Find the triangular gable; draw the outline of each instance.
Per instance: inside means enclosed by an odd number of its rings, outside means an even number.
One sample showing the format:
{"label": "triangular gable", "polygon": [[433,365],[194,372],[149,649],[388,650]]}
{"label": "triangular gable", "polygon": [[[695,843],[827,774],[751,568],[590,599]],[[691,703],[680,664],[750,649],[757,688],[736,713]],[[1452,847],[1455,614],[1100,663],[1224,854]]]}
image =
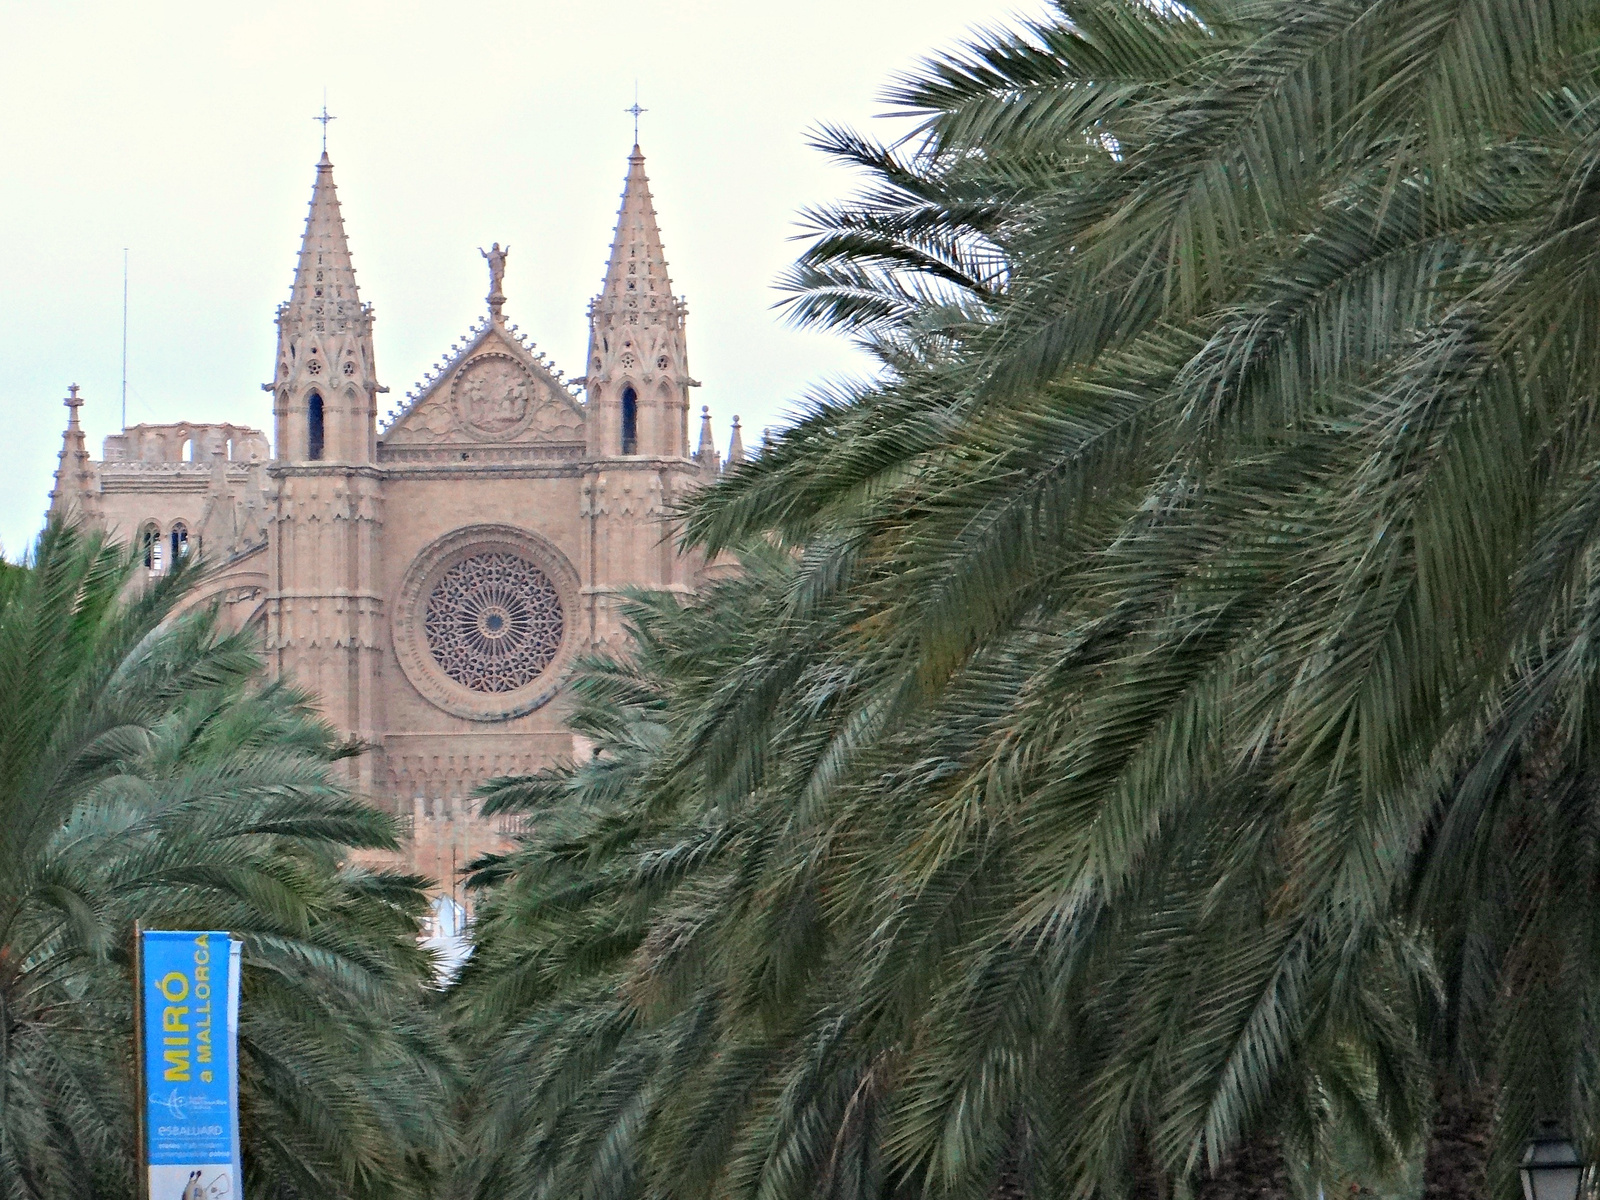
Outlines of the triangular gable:
{"label": "triangular gable", "polygon": [[584,412],[558,372],[554,371],[542,355],[535,355],[521,337],[498,321],[485,320],[462,341],[434,375],[410,396],[408,405],[397,413],[379,437],[385,446],[556,443],[581,443],[584,439]]}

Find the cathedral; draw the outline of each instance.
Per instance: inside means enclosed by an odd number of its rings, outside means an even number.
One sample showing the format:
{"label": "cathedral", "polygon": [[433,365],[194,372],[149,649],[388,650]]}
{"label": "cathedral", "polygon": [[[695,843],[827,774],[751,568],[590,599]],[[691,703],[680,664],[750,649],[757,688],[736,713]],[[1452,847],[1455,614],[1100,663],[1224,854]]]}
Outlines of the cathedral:
{"label": "cathedral", "polygon": [[[370,749],[350,762],[354,787],[396,813],[407,836],[404,864],[458,896],[457,872],[483,851],[507,848],[517,818],[483,819],[471,793],[488,778],[529,772],[584,752],[564,726],[561,683],[576,654],[620,645],[618,594],[629,586],[692,592],[705,564],[677,551],[669,519],[676,506],[721,470],[705,408],[692,454],[684,299],[673,295],[642,154],[634,145],[602,288],[589,305],[589,351],[582,376],[568,380],[504,314],[505,249],[483,250],[490,281],[486,310],[410,394],[380,420],[381,386],[373,351],[374,308],[360,297],[328,155],[319,162],[291,293],[277,311],[277,355],[272,371],[273,433],[232,424],[138,424],[106,438],[100,460],[87,452],[75,385],[49,510],[86,520],[138,545],[147,571],[157,575],[185,554],[202,554],[210,570],[189,604],[219,604],[230,626],[256,628],[271,668],[315,693],[328,720]],[[743,457],[736,417],[728,463]]]}

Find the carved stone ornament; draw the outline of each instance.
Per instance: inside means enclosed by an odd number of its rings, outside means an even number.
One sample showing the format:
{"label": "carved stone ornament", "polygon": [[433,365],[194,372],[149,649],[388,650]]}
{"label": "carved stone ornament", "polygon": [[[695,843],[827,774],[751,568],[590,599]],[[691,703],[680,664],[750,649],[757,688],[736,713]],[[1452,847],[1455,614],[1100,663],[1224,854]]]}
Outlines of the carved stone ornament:
{"label": "carved stone ornament", "polygon": [[523,432],[533,413],[545,402],[544,385],[508,354],[492,352],[475,356],[457,372],[452,382],[452,407],[458,425],[467,433],[482,440],[508,440]]}
{"label": "carved stone ornament", "polygon": [[565,626],[565,614],[557,590],[542,570],[523,556],[509,549],[486,550],[457,562],[442,575],[427,599],[423,632],[436,663],[455,681],[480,694],[514,691],[542,675],[561,647]]}
{"label": "carved stone ornament", "polygon": [[396,654],[409,680],[426,699],[450,713],[480,721],[500,721],[526,714],[547,702],[557,690],[574,649],[579,591],[578,575],[560,551],[535,534],[509,526],[485,525],[463,528],[433,542],[418,555],[403,580],[392,623]]}

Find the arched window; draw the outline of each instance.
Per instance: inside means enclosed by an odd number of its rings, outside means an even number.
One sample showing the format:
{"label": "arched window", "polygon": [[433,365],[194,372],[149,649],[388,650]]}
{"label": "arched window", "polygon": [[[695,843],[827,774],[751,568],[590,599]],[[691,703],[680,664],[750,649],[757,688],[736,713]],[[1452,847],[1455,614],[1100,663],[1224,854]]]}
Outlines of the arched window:
{"label": "arched window", "polygon": [[173,523],[169,536],[171,555],[169,562],[176,564],[180,558],[186,557],[189,552],[189,536],[185,525],[182,521]]}
{"label": "arched window", "polygon": [[194,442],[192,438],[186,438],[183,442],[180,457],[182,461],[189,462],[194,462]]}
{"label": "arched window", "polygon": [[308,399],[308,448],[307,459],[312,460],[322,460],[324,450],[324,401],[318,392],[312,392]]}
{"label": "arched window", "polygon": [[621,451],[622,455],[632,455],[637,453],[637,397],[633,387],[625,387],[622,394],[621,410],[622,416]]}
{"label": "arched window", "polygon": [[163,540],[159,526],[152,521],[144,527],[141,533],[141,544],[144,566],[152,576],[159,575],[163,569]]}

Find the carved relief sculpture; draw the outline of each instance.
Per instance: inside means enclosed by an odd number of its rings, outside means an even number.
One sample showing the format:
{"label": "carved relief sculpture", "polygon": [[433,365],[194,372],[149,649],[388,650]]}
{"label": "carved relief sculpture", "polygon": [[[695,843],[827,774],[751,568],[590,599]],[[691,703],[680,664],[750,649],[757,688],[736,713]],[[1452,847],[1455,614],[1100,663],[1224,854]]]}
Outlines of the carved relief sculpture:
{"label": "carved relief sculpture", "polygon": [[455,416],[465,431],[484,440],[502,440],[517,434],[527,423],[535,390],[544,391],[522,365],[506,354],[490,353],[472,360],[457,374],[453,389]]}

